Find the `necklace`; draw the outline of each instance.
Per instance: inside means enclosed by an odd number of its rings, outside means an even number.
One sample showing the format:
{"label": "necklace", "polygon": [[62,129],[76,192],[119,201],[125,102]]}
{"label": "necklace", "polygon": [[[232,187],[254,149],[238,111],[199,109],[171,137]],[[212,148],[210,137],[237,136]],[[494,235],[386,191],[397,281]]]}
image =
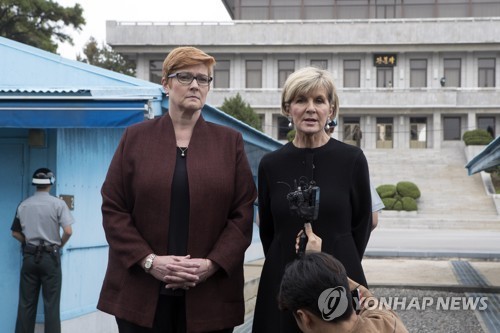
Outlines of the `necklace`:
{"label": "necklace", "polygon": [[188,148],[188,147],[183,148],[179,147],[178,147],[181,152],[181,156],[184,157],[185,157],[185,154]]}

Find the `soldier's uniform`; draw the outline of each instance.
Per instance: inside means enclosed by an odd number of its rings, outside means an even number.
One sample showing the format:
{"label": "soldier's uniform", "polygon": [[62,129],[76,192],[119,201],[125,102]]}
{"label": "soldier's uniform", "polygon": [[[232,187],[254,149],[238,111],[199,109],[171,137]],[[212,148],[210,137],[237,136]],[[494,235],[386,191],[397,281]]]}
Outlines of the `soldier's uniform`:
{"label": "soldier's uniform", "polygon": [[[24,235],[25,242],[22,246],[23,250],[23,262],[21,270],[18,314],[16,324],[16,333],[34,332],[35,321],[39,294],[41,288],[44,301],[45,319],[45,333],[60,333],[60,298],[62,279],[59,248],[61,244],[60,228],[73,224],[74,220],[69,209],[64,201],[51,195],[44,191],[36,191],[34,195],[23,201],[18,207],[11,229]],[[36,171],[33,180],[33,185],[44,185],[48,183],[36,179]],[[55,179],[50,171],[51,178],[48,185],[52,185]]]}

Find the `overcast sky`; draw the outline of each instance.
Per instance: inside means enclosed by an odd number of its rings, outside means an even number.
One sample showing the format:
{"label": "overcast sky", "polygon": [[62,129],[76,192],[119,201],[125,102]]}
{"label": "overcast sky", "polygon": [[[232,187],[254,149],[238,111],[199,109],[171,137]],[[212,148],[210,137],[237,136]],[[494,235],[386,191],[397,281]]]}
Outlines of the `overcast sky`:
{"label": "overcast sky", "polygon": [[84,45],[92,35],[100,42],[105,42],[105,24],[106,20],[128,21],[154,21],[158,22],[177,21],[227,21],[231,20],[221,0],[144,0],[140,1],[136,0],[55,0],[60,4],[66,7],[79,3],[84,9],[84,16],[86,23],[81,32],[67,31],[73,38],[75,45],[61,44],[58,49],[58,53],[67,58],[72,59],[76,59],[76,55],[82,51]]}

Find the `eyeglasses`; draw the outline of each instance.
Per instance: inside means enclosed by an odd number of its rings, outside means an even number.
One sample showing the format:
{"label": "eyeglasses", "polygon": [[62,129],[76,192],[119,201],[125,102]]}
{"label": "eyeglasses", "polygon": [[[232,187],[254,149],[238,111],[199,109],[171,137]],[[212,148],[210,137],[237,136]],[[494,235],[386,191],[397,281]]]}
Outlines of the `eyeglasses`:
{"label": "eyeglasses", "polygon": [[213,78],[209,76],[201,74],[196,75],[196,76],[189,72],[177,72],[179,73],[174,73],[167,76],[169,78],[171,78],[176,77],[179,83],[183,85],[188,85],[192,83],[195,78],[199,86],[207,86],[212,82]]}

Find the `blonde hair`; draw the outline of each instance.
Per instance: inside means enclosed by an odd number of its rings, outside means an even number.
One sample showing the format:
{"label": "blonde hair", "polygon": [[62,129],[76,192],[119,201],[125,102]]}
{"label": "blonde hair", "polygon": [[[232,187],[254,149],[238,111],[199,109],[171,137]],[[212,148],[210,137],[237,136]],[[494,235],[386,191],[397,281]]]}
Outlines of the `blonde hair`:
{"label": "blonde hair", "polygon": [[163,63],[162,71],[162,75],[166,80],[168,75],[174,73],[178,70],[187,67],[202,64],[206,65],[208,69],[208,75],[211,76],[213,67],[216,62],[214,58],[201,50],[194,47],[187,46],[183,47],[178,47],[174,49],[168,54]]}
{"label": "blonde hair", "polygon": [[331,75],[328,71],[313,67],[306,67],[296,71],[289,76],[286,81],[283,88],[281,102],[281,110],[284,115],[288,117],[289,115],[288,108],[291,102],[299,95],[307,95],[311,92],[323,87],[326,90],[328,99],[332,107],[333,117],[338,117],[339,105],[338,96]]}

